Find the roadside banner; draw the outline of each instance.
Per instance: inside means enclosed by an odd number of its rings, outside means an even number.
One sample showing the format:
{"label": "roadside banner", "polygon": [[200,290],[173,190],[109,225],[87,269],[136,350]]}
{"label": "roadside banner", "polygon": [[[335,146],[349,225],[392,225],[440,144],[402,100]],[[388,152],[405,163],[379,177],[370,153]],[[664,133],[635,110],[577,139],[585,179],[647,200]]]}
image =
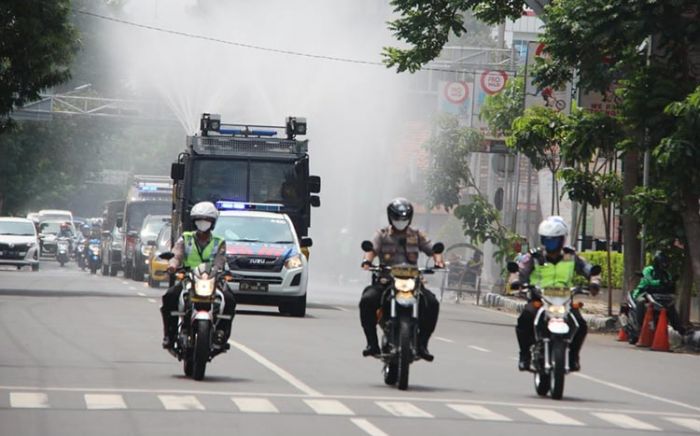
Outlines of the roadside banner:
{"label": "roadside banner", "polygon": [[438,107],[439,111],[452,114],[459,118],[463,125],[471,126],[473,91],[473,84],[463,81],[442,81],[439,82],[438,97]]}
{"label": "roadside banner", "polygon": [[536,58],[546,58],[547,54],[544,44],[539,42],[529,42],[528,46],[526,87],[526,93],[525,104],[526,108],[536,106],[550,107],[560,112],[570,113],[572,87],[570,82],[563,88],[558,88],[546,87],[543,89],[538,89],[533,80],[532,70],[536,63]]}

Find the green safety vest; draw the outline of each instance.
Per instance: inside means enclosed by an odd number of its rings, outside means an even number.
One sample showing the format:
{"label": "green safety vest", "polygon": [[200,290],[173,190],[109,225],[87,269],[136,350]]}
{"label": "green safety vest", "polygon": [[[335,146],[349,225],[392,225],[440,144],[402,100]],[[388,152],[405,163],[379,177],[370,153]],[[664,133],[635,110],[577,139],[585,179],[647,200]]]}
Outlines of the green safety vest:
{"label": "green safety vest", "polygon": [[184,250],[184,267],[187,268],[193,269],[197,267],[202,263],[207,263],[212,261],[212,254],[216,255],[220,245],[224,240],[212,235],[211,239],[201,252],[197,246],[195,232],[183,232]]}
{"label": "green safety vest", "polygon": [[556,264],[548,263],[541,265],[536,260],[534,270],[531,276],[531,283],[543,289],[552,288],[569,288],[575,286],[573,281],[575,270],[575,264],[574,260],[565,260],[563,259]]}

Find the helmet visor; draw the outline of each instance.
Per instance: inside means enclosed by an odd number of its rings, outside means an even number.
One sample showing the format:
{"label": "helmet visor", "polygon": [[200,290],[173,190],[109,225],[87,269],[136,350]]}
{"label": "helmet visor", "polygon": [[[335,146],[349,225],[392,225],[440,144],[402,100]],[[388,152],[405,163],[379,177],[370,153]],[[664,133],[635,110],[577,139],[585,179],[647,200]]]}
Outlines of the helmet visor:
{"label": "helmet visor", "polygon": [[548,252],[554,252],[559,250],[563,247],[564,237],[560,236],[553,237],[541,236],[541,242],[542,244]]}

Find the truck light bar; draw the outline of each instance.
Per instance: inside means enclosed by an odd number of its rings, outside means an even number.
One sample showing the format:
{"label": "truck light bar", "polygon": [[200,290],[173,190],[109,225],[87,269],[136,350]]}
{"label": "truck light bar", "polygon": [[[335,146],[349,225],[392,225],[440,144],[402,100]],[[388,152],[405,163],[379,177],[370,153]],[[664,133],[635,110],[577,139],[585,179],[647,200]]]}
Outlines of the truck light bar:
{"label": "truck light bar", "polygon": [[259,130],[237,129],[232,129],[220,128],[219,133],[223,135],[233,135],[256,136],[264,136],[269,137],[276,136],[278,132],[270,130]]}
{"label": "truck light bar", "polygon": [[270,212],[281,212],[284,206],[282,204],[262,203],[252,203],[228,200],[220,200],[215,203],[217,209],[222,211],[235,210],[250,210]]}

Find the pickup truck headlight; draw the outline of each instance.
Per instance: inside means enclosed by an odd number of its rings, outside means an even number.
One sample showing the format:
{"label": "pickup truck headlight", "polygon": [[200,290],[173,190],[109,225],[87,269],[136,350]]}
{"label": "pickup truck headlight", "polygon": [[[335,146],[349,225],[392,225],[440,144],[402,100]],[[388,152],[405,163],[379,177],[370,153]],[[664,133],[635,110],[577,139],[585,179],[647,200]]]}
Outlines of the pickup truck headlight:
{"label": "pickup truck headlight", "polygon": [[301,268],[303,265],[301,257],[301,255],[297,254],[288,258],[285,262],[285,267],[288,269],[292,269]]}

